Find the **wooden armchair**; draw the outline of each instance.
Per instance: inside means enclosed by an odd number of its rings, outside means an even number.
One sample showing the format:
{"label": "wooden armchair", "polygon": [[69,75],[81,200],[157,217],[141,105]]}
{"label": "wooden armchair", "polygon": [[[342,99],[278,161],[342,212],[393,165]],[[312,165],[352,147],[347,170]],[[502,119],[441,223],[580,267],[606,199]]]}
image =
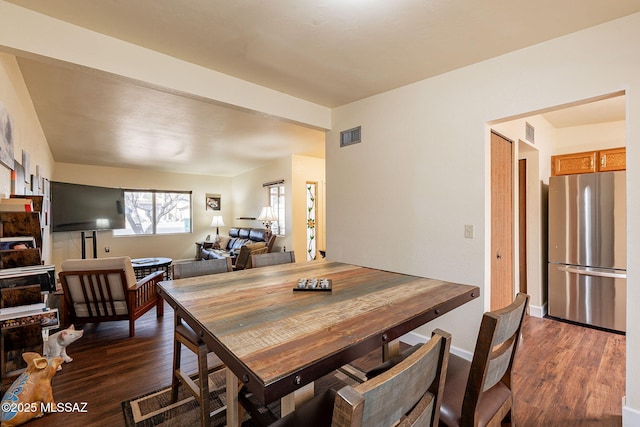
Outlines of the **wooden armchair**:
{"label": "wooden armchair", "polygon": [[158,318],[163,315],[163,300],[157,293],[156,284],[162,280],[164,273],[160,271],[152,273],[137,282],[136,280],[130,257],[112,257],[97,259],[77,259],[67,260],[62,263],[59,275],[68,309],[71,323],[92,323],[125,320],[129,320],[129,336],[133,337],[135,333],[135,320],[155,306]]}
{"label": "wooden armchair", "polygon": [[[317,396],[293,412],[270,425],[275,427],[294,426],[330,426],[334,427],[387,426],[396,425],[400,427],[417,426],[438,427],[440,407],[448,361],[451,338],[450,334],[440,330],[435,330],[430,340],[411,355],[387,371],[372,379],[354,387],[346,386],[337,391],[330,390]],[[246,396],[240,393],[239,399],[242,404],[248,406]],[[255,409],[249,406],[252,417],[253,422]]]}

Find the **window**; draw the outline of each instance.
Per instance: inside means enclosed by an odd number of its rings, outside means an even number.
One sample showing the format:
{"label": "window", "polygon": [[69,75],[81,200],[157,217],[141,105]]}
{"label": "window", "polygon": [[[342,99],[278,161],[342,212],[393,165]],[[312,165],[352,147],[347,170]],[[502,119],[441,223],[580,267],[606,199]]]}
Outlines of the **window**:
{"label": "window", "polygon": [[281,235],[285,235],[285,187],[283,183],[268,185],[269,203],[279,220],[273,223],[271,229],[274,234]]}
{"label": "window", "polygon": [[191,232],[192,205],[191,200],[191,192],[169,192],[154,190],[137,191],[133,190],[124,190],[125,200],[126,229],[114,230],[114,234],[122,236],[133,235],[143,235],[185,233]]}
{"label": "window", "polygon": [[316,182],[306,182],[306,210],[307,220],[306,218],[307,226],[307,259],[308,261],[316,259],[316,229],[317,225],[316,218],[317,185]]}

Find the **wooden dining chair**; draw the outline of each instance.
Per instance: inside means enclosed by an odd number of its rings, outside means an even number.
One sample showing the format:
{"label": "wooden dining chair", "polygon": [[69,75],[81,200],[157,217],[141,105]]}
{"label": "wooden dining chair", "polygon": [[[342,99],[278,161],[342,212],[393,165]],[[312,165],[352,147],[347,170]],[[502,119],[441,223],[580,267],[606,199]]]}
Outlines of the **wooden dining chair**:
{"label": "wooden dining chair", "polygon": [[513,364],[529,299],[529,295],[519,292],[513,303],[504,308],[483,314],[472,362],[455,355],[450,356],[441,410],[441,424],[451,427],[464,426],[501,426],[503,421],[512,422],[513,394],[511,377]]}
{"label": "wooden dining chair", "polygon": [[226,257],[219,259],[211,259],[176,263],[172,265],[172,276],[174,279],[178,279],[219,273],[232,271],[232,262],[230,257]]}
{"label": "wooden dining chair", "polygon": [[[315,426],[347,427],[372,426],[438,426],[440,407],[448,361],[451,337],[447,332],[435,329],[431,339],[403,361],[379,376],[356,386],[345,386],[337,391],[330,389],[320,394],[291,413],[271,424],[271,427]],[[238,399],[244,405],[243,399]]]}
{"label": "wooden dining chair", "polygon": [[[453,354],[450,357],[441,409],[440,424],[451,427],[501,426],[503,420],[511,421],[511,414],[513,406],[513,394],[511,386],[511,371],[529,298],[527,294],[519,293],[512,304],[502,309],[485,313],[482,320],[473,357],[471,362]],[[366,373],[366,378],[373,378],[388,370],[419,348],[420,344],[406,351],[401,355],[376,367]]]}
{"label": "wooden dining chair", "polygon": [[[220,368],[222,364],[216,357],[209,361],[207,356],[215,354],[209,352],[208,347],[197,333],[193,329],[183,322],[177,311],[174,311],[174,350],[171,393],[171,402],[177,402],[179,387],[181,382],[194,397],[200,406],[200,412],[201,426],[210,426],[210,399],[208,381],[208,374],[211,370]],[[173,266],[173,279],[179,280],[185,278],[228,272],[233,271],[231,258],[227,257],[222,259],[203,260],[178,263]],[[181,369],[181,349],[183,345],[196,354],[198,369],[198,383],[197,386],[190,376]]]}
{"label": "wooden dining chair", "polygon": [[254,268],[287,263],[295,263],[295,256],[294,251],[290,251],[286,252],[274,252],[262,254],[255,254],[251,256],[252,260],[252,265]]}

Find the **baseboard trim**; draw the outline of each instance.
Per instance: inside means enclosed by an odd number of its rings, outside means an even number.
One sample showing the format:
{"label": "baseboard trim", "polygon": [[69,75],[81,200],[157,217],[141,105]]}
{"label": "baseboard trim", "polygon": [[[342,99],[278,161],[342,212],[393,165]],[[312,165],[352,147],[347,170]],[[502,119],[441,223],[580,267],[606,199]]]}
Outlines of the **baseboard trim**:
{"label": "baseboard trim", "polygon": [[533,317],[544,318],[547,314],[547,303],[544,303],[542,307],[538,306],[529,305],[529,315]]}
{"label": "baseboard trim", "polygon": [[[410,332],[400,337],[400,341],[407,344],[412,346],[417,344],[424,343],[428,340],[428,338],[420,334],[414,332]],[[451,345],[450,350],[451,353],[470,361],[473,357],[473,353],[456,347]]]}
{"label": "baseboard trim", "polygon": [[626,406],[626,396],[622,398],[622,427],[633,427],[640,426],[640,411]]}

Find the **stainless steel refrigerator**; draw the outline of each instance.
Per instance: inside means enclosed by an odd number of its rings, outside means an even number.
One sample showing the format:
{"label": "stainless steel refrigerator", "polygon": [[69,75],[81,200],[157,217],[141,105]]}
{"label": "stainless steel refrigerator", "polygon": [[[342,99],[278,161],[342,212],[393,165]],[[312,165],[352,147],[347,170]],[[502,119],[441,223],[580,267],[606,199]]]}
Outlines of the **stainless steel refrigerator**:
{"label": "stainless steel refrigerator", "polygon": [[548,312],[550,316],[618,331],[626,331],[626,171],[616,171],[551,177],[549,185],[549,258],[548,271],[549,303]]}

